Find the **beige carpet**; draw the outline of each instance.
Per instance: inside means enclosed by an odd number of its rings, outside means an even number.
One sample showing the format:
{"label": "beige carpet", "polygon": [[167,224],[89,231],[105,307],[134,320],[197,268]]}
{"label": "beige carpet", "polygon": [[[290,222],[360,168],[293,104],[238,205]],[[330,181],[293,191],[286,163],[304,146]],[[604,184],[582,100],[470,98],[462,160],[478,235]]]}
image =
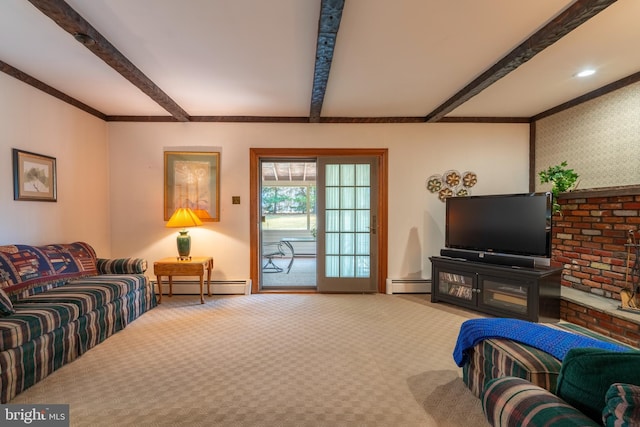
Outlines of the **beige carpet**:
{"label": "beige carpet", "polygon": [[262,294],[246,296],[214,296],[201,306],[196,296],[173,296],[95,348],[15,398],[11,403],[69,403],[72,426],[460,426],[486,426],[479,401],[465,387],[451,356],[459,325],[475,314],[427,301],[428,296],[288,294]]}

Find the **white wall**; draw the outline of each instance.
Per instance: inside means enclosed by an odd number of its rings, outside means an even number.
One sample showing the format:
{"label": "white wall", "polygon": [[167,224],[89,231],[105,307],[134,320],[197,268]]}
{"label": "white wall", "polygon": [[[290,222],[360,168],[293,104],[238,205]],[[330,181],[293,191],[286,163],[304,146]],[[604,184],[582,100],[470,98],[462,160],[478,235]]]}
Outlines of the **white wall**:
{"label": "white wall", "polygon": [[[472,194],[528,192],[529,132],[527,124],[251,124],[229,123],[109,123],[110,192],[112,231],[112,251],[114,256],[141,256],[151,261],[174,254],[176,230],[167,228],[163,219],[163,147],[208,147],[221,152],[221,221],[192,229],[192,254],[212,255],[215,259],[214,280],[249,279],[249,149],[260,147],[367,148],[389,148],[389,278],[431,277],[428,256],[437,254],[444,243],[444,204],[425,189],[426,177],[451,169],[476,171],[479,180]],[[231,196],[241,196],[241,205],[231,205]]]}
{"label": "white wall", "polygon": [[[62,243],[80,240],[90,242],[100,256],[110,256],[111,248],[109,209],[108,175],[109,171],[107,129],[105,122],[0,72],[0,245],[17,243],[34,244]],[[57,162],[57,202],[14,201],[13,194],[12,148],[55,157]]]}
{"label": "white wall", "polygon": [[[10,77],[0,74],[0,206],[0,244],[24,243],[39,244],[84,240],[93,245],[100,256],[142,256],[150,261],[174,254],[176,230],[165,228],[163,217],[163,148],[208,146],[221,151],[221,221],[193,229],[193,253],[210,254],[216,259],[215,280],[247,279],[249,275],[249,147],[389,148],[389,277],[398,278],[430,277],[429,255],[437,254],[444,243],[444,204],[425,189],[426,177],[451,169],[476,171],[479,180],[472,194],[527,192],[528,188],[528,124],[256,124],[224,123],[106,123]],[[57,203],[14,201],[11,147],[55,157],[58,165],[58,199]],[[241,196],[241,205],[231,205],[231,196]]]}

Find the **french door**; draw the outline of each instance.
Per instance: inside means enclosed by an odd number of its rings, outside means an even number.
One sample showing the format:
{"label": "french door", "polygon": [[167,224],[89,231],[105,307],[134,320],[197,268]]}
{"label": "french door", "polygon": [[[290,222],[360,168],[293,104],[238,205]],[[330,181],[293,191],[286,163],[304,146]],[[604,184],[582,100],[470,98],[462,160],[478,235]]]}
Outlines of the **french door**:
{"label": "french door", "polygon": [[318,233],[317,288],[318,292],[343,292],[358,293],[378,291],[377,276],[377,249],[378,243],[377,220],[378,170],[376,157],[361,157],[342,156],[338,157],[319,157],[317,161],[318,190],[317,197]]}
{"label": "french door", "polygon": [[[384,279],[387,273],[387,210],[388,188],[388,148],[349,149],[324,148],[250,148],[250,278],[252,282],[252,293],[267,292],[262,283],[263,255],[261,243],[261,219],[262,215],[261,198],[261,163],[265,161],[284,160],[316,159],[318,172],[317,189],[317,247],[317,292],[385,292]],[[286,270],[277,274],[286,274]]]}

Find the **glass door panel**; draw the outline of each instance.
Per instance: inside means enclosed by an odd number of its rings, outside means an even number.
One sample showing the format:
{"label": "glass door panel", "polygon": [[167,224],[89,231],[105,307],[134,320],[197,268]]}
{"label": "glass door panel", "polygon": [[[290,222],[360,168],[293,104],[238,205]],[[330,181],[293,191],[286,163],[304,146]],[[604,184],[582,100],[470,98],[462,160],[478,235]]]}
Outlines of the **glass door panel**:
{"label": "glass door panel", "polygon": [[513,284],[503,281],[483,279],[482,282],[482,303],[489,306],[522,314],[527,314],[529,305],[529,286],[525,283]]}
{"label": "glass door panel", "polygon": [[375,273],[377,236],[371,224],[375,222],[376,211],[372,211],[371,206],[377,206],[376,201],[372,201],[372,195],[377,193],[376,183],[377,177],[377,158],[344,157],[342,158],[319,158],[318,163],[318,246],[319,250],[318,269],[318,290],[324,292],[375,292],[377,288],[377,279]]}
{"label": "glass door panel", "polygon": [[438,284],[439,288],[438,290],[442,295],[446,295],[470,301],[472,301],[474,296],[474,277],[471,275],[456,274],[439,270],[438,275]]}
{"label": "glass door panel", "polygon": [[288,290],[293,289],[315,289],[317,273],[316,258],[317,254],[316,239],[316,163],[315,159],[273,159],[261,161],[260,168],[262,177],[260,189],[260,204],[261,208],[260,237],[261,256],[260,261],[260,282],[262,289]]}

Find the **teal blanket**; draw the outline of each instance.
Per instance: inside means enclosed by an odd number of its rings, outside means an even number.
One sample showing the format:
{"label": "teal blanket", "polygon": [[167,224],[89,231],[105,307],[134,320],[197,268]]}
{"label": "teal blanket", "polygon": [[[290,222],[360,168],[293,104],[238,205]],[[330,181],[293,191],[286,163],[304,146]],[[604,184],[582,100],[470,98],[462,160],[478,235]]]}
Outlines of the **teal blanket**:
{"label": "teal blanket", "polygon": [[461,326],[453,355],[454,360],[459,367],[464,366],[468,358],[468,350],[484,339],[495,338],[509,339],[528,345],[546,352],[558,359],[563,360],[567,352],[573,348],[598,348],[612,351],[625,352],[631,348],[616,344],[598,340],[594,338],[559,330],[535,323],[516,319],[500,318],[467,319]]}

